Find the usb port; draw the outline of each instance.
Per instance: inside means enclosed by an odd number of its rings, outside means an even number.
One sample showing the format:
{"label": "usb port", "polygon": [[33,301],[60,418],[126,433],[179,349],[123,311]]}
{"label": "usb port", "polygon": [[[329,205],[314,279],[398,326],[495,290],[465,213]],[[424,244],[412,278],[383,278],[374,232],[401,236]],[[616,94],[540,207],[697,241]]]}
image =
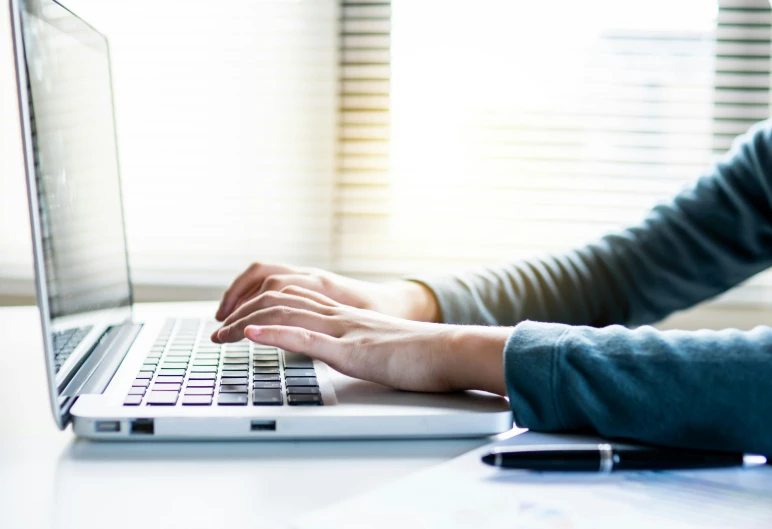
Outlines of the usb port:
{"label": "usb port", "polygon": [[120,421],[95,421],[95,431],[99,433],[112,432],[120,432]]}
{"label": "usb port", "polygon": [[141,434],[150,435],[154,434],[154,424],[153,419],[135,419],[130,422],[130,434]]}
{"label": "usb port", "polygon": [[276,431],[276,421],[260,420],[251,420],[250,430],[254,432],[257,431]]}

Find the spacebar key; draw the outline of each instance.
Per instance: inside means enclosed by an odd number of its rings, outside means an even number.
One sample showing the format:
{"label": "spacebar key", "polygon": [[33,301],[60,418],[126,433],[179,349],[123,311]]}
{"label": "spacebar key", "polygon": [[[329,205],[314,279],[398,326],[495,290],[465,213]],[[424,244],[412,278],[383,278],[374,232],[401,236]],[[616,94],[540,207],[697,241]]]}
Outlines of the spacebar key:
{"label": "spacebar key", "polygon": [[285,351],[283,352],[284,360],[284,368],[313,368],[313,360],[309,357],[305,355],[297,353]]}

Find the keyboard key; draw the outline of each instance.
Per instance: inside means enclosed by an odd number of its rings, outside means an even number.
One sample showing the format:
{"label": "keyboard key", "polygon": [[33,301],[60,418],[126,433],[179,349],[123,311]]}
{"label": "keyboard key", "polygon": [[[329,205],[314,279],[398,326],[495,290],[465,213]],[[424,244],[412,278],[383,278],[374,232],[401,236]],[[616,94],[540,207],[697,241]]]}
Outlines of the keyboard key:
{"label": "keyboard key", "polygon": [[184,379],[184,376],[173,376],[159,375],[155,380],[156,383],[182,383]]}
{"label": "keyboard key", "polygon": [[283,402],[282,394],[280,390],[274,389],[255,389],[252,394],[253,405],[281,405]]}
{"label": "keyboard key", "polygon": [[221,379],[221,383],[224,384],[236,385],[243,384],[248,384],[248,378],[246,377],[224,377]]}
{"label": "keyboard key", "polygon": [[274,351],[255,351],[253,354],[253,358],[258,359],[278,359],[279,357],[278,352]]}
{"label": "keyboard key", "polygon": [[224,356],[225,356],[226,359],[248,359],[249,357],[249,353],[247,352],[226,352]]}
{"label": "keyboard key", "polygon": [[279,375],[260,374],[256,374],[252,377],[254,381],[279,381],[281,380]]}
{"label": "keyboard key", "polygon": [[281,383],[279,382],[254,382],[253,384],[253,388],[256,389],[281,389]]}
{"label": "keyboard key", "polygon": [[153,384],[152,390],[157,391],[180,391],[181,387],[181,383],[157,383],[157,382]]}
{"label": "keyboard key", "polygon": [[279,374],[279,370],[278,367],[276,368],[254,368],[254,374]]}
{"label": "keyboard key", "polygon": [[160,362],[156,359],[150,358],[149,359],[145,359],[143,363],[147,366],[150,367],[155,367]]}
{"label": "keyboard key", "polygon": [[192,387],[188,386],[185,390],[185,395],[207,395],[211,396],[214,392],[214,387]]}
{"label": "keyboard key", "polygon": [[185,395],[182,400],[182,404],[186,406],[193,405],[212,405],[212,397],[208,395]]}
{"label": "keyboard key", "polygon": [[309,394],[320,394],[320,389],[317,387],[288,387],[286,392],[290,395]]}
{"label": "keyboard key", "polygon": [[248,402],[248,395],[245,393],[222,393],[218,395],[217,404],[220,405],[246,405]]}
{"label": "keyboard key", "polygon": [[246,369],[240,370],[236,370],[224,369],[222,373],[223,378],[224,377],[247,377],[248,375],[248,370]]}
{"label": "keyboard key", "polygon": [[186,362],[164,362],[161,367],[163,369],[187,369],[188,365]]}
{"label": "keyboard key", "polygon": [[144,395],[146,391],[146,387],[133,387],[129,389],[128,395]]}
{"label": "keyboard key", "polygon": [[278,359],[277,361],[265,361],[259,360],[253,362],[254,367],[277,368],[279,367]]}
{"label": "keyboard key", "polygon": [[157,363],[151,364],[146,363],[141,366],[141,370],[146,371],[155,371],[157,368]]}
{"label": "keyboard key", "polygon": [[287,368],[285,371],[285,376],[290,377],[315,377],[316,375],[314,368],[309,369]]}
{"label": "keyboard key", "polygon": [[177,403],[178,393],[173,391],[151,391],[147,399],[147,404],[152,405],[173,405]]}
{"label": "keyboard key", "polygon": [[214,381],[216,378],[216,373],[191,373],[189,376],[189,380],[205,380]]}
{"label": "keyboard key", "polygon": [[219,360],[200,360],[196,359],[198,360],[194,360],[193,365],[195,367],[204,367],[208,366],[212,367],[213,366],[215,367],[219,365]]}
{"label": "keyboard key", "polygon": [[242,365],[247,366],[250,364],[249,363],[248,359],[230,359],[226,357],[223,361],[223,364],[228,365]]}
{"label": "keyboard key", "polygon": [[213,388],[215,385],[215,380],[188,380],[187,387],[190,388]]}
{"label": "keyboard key", "polygon": [[136,377],[138,379],[144,379],[148,380],[153,378],[153,372],[149,371],[143,371],[140,371]]}
{"label": "keyboard key", "polygon": [[287,387],[298,386],[318,386],[317,378],[307,377],[287,377],[285,380]]}
{"label": "keyboard key", "polygon": [[289,394],[287,398],[288,404],[293,405],[323,405],[321,395],[307,395]]}
{"label": "keyboard key", "polygon": [[128,395],[124,401],[124,405],[127,406],[139,406],[142,400],[142,396],[140,395]]}
{"label": "keyboard key", "polygon": [[263,351],[277,351],[277,348],[273,346],[262,345],[260,344],[254,344],[253,342],[252,346],[253,350],[258,351],[258,350]]}
{"label": "keyboard key", "polygon": [[305,355],[284,351],[284,368],[309,368],[313,367],[313,363],[312,359]]}
{"label": "keyboard key", "polygon": [[242,385],[222,384],[219,389],[219,393],[248,393],[248,388],[246,384]]}
{"label": "keyboard key", "polygon": [[136,379],[135,380],[132,384],[133,387],[148,387],[150,383],[150,379],[138,379],[140,378]]}
{"label": "keyboard key", "polygon": [[186,372],[186,370],[184,369],[163,369],[159,370],[159,375],[166,376],[184,376]]}
{"label": "keyboard key", "polygon": [[201,366],[195,366],[191,368],[191,372],[194,373],[216,373],[217,371],[217,367]]}

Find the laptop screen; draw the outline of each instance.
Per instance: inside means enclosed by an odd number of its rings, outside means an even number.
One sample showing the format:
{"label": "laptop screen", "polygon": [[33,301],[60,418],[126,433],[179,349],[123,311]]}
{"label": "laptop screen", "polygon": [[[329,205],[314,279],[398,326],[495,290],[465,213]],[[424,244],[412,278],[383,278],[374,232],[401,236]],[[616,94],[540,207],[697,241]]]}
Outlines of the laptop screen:
{"label": "laptop screen", "polygon": [[131,290],[127,260],[114,122],[110,68],[107,43],[101,35],[61,6],[49,0],[24,0],[21,10],[35,166],[39,202],[43,256],[50,311],[53,318],[131,305]]}

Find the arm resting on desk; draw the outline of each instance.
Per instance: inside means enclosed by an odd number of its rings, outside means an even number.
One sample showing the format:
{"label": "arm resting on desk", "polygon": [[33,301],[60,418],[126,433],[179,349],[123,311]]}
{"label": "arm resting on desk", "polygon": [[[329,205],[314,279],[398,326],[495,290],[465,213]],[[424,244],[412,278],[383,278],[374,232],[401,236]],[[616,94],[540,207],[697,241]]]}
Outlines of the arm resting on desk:
{"label": "arm resting on desk", "polygon": [[505,348],[505,367],[507,388],[517,425],[541,431],[592,431],[608,437],[625,437],[649,443],[690,448],[719,449],[772,455],[772,329],[763,326],[747,332],[735,330],[711,331],[659,331],[648,326],[632,330],[619,326],[610,326],[602,329],[523,321],[512,333]]}

